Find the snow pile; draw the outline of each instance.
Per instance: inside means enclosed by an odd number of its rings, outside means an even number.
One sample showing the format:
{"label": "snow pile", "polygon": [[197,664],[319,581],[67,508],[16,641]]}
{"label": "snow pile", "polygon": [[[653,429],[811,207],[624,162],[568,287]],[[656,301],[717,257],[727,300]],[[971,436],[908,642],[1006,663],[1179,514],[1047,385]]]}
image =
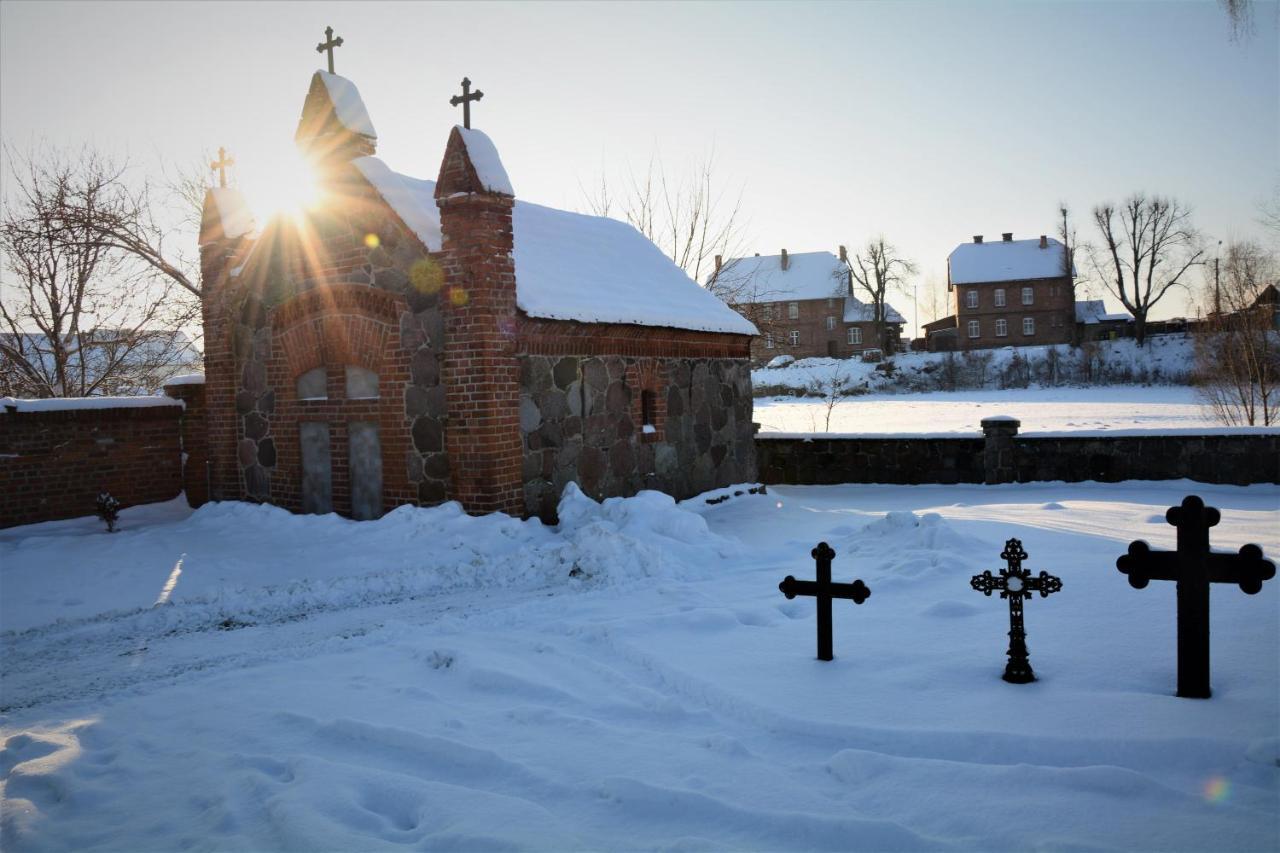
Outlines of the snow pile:
{"label": "snow pile", "polygon": [[343,127],[355,133],[375,139],[377,135],[365,105],[355,84],[349,79],[324,71],[316,71],[315,74],[324,84],[334,109],[334,114]]}
{"label": "snow pile", "polygon": [[[583,215],[516,200],[513,213],[514,249],[518,307],[529,316],[582,322],[634,324],[747,335],[756,334],[755,327],[713,295],[696,284],[658,248],[633,227],[613,219]],[[362,157],[352,162],[430,252],[441,250],[440,216],[434,199],[435,181],[416,179],[393,172],[376,157]]]}
{"label": "snow pile", "polygon": [[[1163,512],[1192,488],[1223,513],[1212,540],[1223,551],[1256,540],[1271,558],[1280,552],[1280,488],[1199,487],[1180,483],[778,488],[689,512],[651,494],[600,504],[566,493],[560,530],[508,519],[470,519],[449,508],[394,514],[385,525],[283,517],[260,506],[181,517],[174,505],[140,508],[114,537],[63,522],[0,532],[4,608],[13,576],[33,579],[22,595],[45,624],[0,637],[0,771],[4,849],[664,849],[1267,850],[1275,845],[1280,673],[1264,653],[1280,644],[1280,581],[1249,597],[1228,584],[1213,590],[1213,700],[1175,699],[1174,583],[1131,589],[1114,564],[1132,537],[1167,550],[1176,537]],[[128,587],[155,596],[137,577],[186,550],[174,606],[147,610],[158,619],[182,612],[184,584],[257,571],[279,590],[309,578],[347,575],[352,560],[415,559],[442,577],[474,575],[473,556],[507,559],[510,572],[566,554],[625,564],[617,583],[561,575],[543,587],[498,582],[299,611],[273,622],[151,626],[130,615],[48,625],[64,598]],[[1007,603],[969,588],[970,576],[998,567],[1006,538],[1022,539],[1029,569],[1061,576],[1061,592],[1025,603],[1027,643],[1039,681],[1023,686],[1001,681],[1010,618]],[[864,579],[873,594],[864,604],[833,602],[835,661],[814,661],[815,601],[783,598],[776,585],[785,575],[813,578],[812,546],[833,543],[835,580]]]}
{"label": "snow pile", "polygon": [[514,197],[514,190],[494,144],[486,134],[478,130],[455,126],[455,130],[460,134],[482,187],[488,191]]}
{"label": "snow pile", "polygon": [[957,284],[1029,280],[1062,277],[1064,250],[1059,240],[1047,238],[1045,248],[1041,248],[1039,238],[1034,239],[960,244],[948,257],[949,283]]}

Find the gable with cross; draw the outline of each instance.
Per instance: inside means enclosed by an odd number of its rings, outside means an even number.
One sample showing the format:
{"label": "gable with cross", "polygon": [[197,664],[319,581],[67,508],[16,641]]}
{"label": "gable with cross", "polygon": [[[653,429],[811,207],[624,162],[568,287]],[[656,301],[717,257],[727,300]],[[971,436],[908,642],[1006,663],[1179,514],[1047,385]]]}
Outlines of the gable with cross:
{"label": "gable with cross", "polygon": [[463,107],[464,119],[463,127],[470,130],[470,103],[473,101],[479,101],[483,96],[483,92],[477,89],[473,94],[470,90],[471,81],[465,76],[461,83],[463,94],[459,96],[453,96],[450,100],[451,105],[457,107],[460,103]]}
{"label": "gable with cross", "polygon": [[327,53],[327,63],[328,71],[331,75],[335,73],[334,58],[334,49],[343,45],[343,37],[334,38],[333,34],[334,30],[330,25],[325,28],[326,41],[318,44],[316,48],[316,52],[321,53]]}
{"label": "gable with cross", "polygon": [[218,150],[218,159],[214,161],[210,164],[212,170],[217,171],[219,176],[219,186],[223,188],[227,187],[226,168],[235,164],[235,160],[226,156],[225,148],[220,146]]}
{"label": "gable with cross", "polygon": [[1135,589],[1145,588],[1151,580],[1175,581],[1177,598],[1177,697],[1210,698],[1209,592],[1211,583],[1236,583],[1244,593],[1252,595],[1260,592],[1263,582],[1275,577],[1275,564],[1263,558],[1262,548],[1254,544],[1243,545],[1236,554],[1210,552],[1209,529],[1219,523],[1222,514],[1215,508],[1206,506],[1201,498],[1192,494],[1166,512],[1166,521],[1177,528],[1176,551],[1157,551],[1141,540],[1131,542],[1126,554],[1118,558],[1116,565]]}

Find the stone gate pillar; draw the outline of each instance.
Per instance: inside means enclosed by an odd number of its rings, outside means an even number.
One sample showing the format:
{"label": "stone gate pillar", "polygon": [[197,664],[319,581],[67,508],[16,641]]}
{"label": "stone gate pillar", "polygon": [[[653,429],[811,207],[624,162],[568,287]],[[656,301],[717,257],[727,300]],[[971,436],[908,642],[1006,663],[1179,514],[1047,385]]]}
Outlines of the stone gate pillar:
{"label": "stone gate pillar", "polygon": [[1017,482],[1017,472],[1015,456],[1015,440],[1021,421],[1009,416],[995,416],[981,420],[981,424],[985,438],[984,459],[985,484]]}

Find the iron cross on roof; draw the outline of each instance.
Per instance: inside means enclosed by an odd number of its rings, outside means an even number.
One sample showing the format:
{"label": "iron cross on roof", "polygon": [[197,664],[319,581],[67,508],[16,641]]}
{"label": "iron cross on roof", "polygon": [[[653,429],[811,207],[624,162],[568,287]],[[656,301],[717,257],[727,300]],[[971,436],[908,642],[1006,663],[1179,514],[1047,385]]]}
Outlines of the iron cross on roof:
{"label": "iron cross on roof", "polygon": [[219,186],[224,188],[227,186],[226,173],[226,167],[230,166],[235,164],[235,160],[226,156],[225,148],[221,146],[218,150],[218,159],[210,164],[211,170],[217,171],[219,175]]}
{"label": "iron cross on roof", "polygon": [[333,38],[333,29],[330,25],[325,28],[326,41],[318,44],[315,50],[319,53],[327,53],[328,69],[329,74],[335,73],[334,68],[334,57],[333,52],[335,48],[342,46],[343,42],[343,37]]}
{"label": "iron cross on roof", "polygon": [[483,92],[477,89],[473,94],[470,90],[471,81],[466,77],[460,82],[464,93],[459,96],[453,96],[450,100],[451,105],[455,106],[462,104],[464,112],[464,127],[470,130],[470,102],[480,100],[483,96]]}

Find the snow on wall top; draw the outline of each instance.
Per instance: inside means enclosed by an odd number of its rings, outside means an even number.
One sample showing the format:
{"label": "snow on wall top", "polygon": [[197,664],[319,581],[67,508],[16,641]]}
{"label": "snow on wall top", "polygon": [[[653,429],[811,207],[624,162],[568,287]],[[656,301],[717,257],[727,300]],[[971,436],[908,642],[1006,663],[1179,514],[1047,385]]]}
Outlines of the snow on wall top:
{"label": "snow on wall top", "polygon": [[349,130],[358,134],[376,139],[377,135],[364,103],[354,83],[346,78],[324,71],[315,71],[316,75],[323,81],[334,108],[335,115],[341,124]]}
{"label": "snow on wall top", "polygon": [[[558,210],[516,200],[513,213],[514,251],[518,307],[531,317],[571,321],[630,324],[747,335],[757,334],[753,325],[691,279],[635,228],[619,221]],[[377,157],[359,157],[352,162],[430,252],[441,250],[440,215],[434,198],[435,182],[394,173]]]}
{"label": "snow on wall top", "polygon": [[80,410],[159,407],[164,406],[185,406],[182,401],[165,396],[139,396],[137,397],[95,397],[73,398],[23,399],[8,397],[0,397],[0,414],[15,412],[23,413]]}
{"label": "snow on wall top", "polygon": [[1075,313],[1076,321],[1088,325],[1097,324],[1109,321],[1126,321],[1132,319],[1131,315],[1126,312],[1111,313],[1107,312],[1103,300],[1082,300],[1075,303]]}
{"label": "snow on wall top", "polygon": [[238,189],[227,187],[215,187],[208,190],[215,203],[222,227],[223,235],[228,238],[235,238],[251,232],[255,229],[255,221],[247,203]]}
{"label": "snow on wall top", "polygon": [[487,135],[478,130],[456,126],[455,129],[459,132],[482,187],[488,191],[514,197],[514,192],[510,180],[493,143]]}
{"label": "snow on wall top", "polygon": [[163,383],[164,386],[177,386],[205,384],[205,375],[202,373],[191,373],[172,377]]}
{"label": "snow on wall top", "polygon": [[962,284],[1054,278],[1062,276],[1064,247],[1057,239],[1047,238],[1047,248],[1040,249],[1040,240],[1034,239],[960,244],[949,256],[949,276],[951,284]]}
{"label": "snow on wall top", "polygon": [[823,251],[788,254],[787,270],[782,270],[781,255],[756,256],[727,260],[716,275],[717,280],[744,294],[743,302],[769,302],[840,297],[847,295],[848,270],[835,254]]}

